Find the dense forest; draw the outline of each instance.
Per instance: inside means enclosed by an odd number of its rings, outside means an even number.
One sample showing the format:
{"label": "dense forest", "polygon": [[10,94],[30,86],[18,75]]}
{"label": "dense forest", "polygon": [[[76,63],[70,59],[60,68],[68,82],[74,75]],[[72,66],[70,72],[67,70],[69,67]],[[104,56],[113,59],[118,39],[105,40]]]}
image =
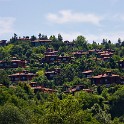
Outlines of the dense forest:
{"label": "dense forest", "polygon": [[124,42],[119,38],[116,43],[112,43],[112,41],[105,39],[100,43],[95,42],[89,43],[84,36],[79,36],[72,41],[63,41],[63,37],[59,33],[57,37],[53,35],[48,38],[48,35],[43,35],[39,32],[38,36],[25,36],[22,38],[15,34],[9,41],[1,40],[0,43],[0,124],[124,124],[124,56]]}

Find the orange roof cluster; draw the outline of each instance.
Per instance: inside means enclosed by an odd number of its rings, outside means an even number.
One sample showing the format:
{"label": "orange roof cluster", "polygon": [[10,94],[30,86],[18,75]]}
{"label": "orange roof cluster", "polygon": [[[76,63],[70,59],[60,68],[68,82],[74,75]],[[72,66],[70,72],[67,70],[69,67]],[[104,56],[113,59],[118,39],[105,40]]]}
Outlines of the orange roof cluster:
{"label": "orange roof cluster", "polygon": [[32,89],[41,91],[47,93],[53,93],[58,91],[53,89],[42,87],[44,86],[35,86],[37,87],[32,87]]}
{"label": "orange roof cluster", "polygon": [[120,75],[110,74],[112,75],[102,74],[100,75],[94,76],[91,78],[97,78],[108,77],[108,76],[111,77],[118,77]]}

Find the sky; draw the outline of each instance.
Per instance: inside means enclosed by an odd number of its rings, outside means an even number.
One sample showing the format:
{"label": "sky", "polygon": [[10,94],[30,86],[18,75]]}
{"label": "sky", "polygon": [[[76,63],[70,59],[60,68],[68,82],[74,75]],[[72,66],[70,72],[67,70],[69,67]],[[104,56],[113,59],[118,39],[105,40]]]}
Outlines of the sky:
{"label": "sky", "polygon": [[94,41],[98,42],[102,42],[103,38],[109,40],[114,43],[117,42],[118,38],[121,38],[122,42],[124,39],[124,9],[123,4],[124,6],[124,0],[0,0],[0,40],[9,40],[16,32],[17,36],[21,36],[19,37],[27,36],[31,36],[33,35],[38,36],[39,33],[46,35],[49,37],[51,35],[56,35],[61,34],[63,38],[63,40],[67,40],[71,41],[77,38],[77,36],[81,35],[85,37],[88,42],[91,43]]}

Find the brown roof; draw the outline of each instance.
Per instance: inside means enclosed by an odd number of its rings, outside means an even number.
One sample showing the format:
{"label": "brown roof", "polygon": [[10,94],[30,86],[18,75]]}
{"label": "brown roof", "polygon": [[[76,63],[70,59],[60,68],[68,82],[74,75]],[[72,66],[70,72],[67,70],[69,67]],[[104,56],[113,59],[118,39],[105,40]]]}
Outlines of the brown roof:
{"label": "brown roof", "polygon": [[90,70],[89,70],[82,72],[83,74],[92,73],[94,71]]}
{"label": "brown roof", "polygon": [[57,56],[59,55],[45,55],[45,57],[50,56],[54,56],[52,57]]}
{"label": "brown roof", "polygon": [[76,52],[71,53],[74,55],[77,54],[79,55],[88,54],[88,52],[84,52],[78,51]]}
{"label": "brown roof", "polygon": [[46,40],[35,40],[31,42],[51,42],[53,41],[48,39]]}
{"label": "brown roof", "polygon": [[[91,78],[97,78],[108,77],[108,75],[106,74],[102,74],[100,75],[94,76]],[[119,77],[119,75],[111,74],[113,75],[109,76],[110,77]]]}
{"label": "brown roof", "polygon": [[9,76],[9,77],[14,76],[25,75],[29,75],[36,76],[37,74],[32,73],[28,73],[20,72],[22,73],[17,73],[10,75]]}
{"label": "brown roof", "polygon": [[30,82],[30,84],[37,84],[37,82]]}
{"label": "brown roof", "polygon": [[49,71],[45,72],[45,74],[52,74],[56,72],[54,71]]}
{"label": "brown roof", "polygon": [[95,49],[91,50],[88,51],[90,52],[95,52]]}
{"label": "brown roof", "polygon": [[59,58],[72,58],[69,56],[59,56]]}
{"label": "brown roof", "polygon": [[[10,60],[10,62],[28,62],[25,60]],[[1,60],[0,62],[9,62],[7,61]]]}
{"label": "brown roof", "polygon": [[42,91],[49,92],[49,91],[56,92],[58,91],[53,89],[42,87],[44,86],[38,86],[36,87],[32,87],[32,89],[38,89]]}

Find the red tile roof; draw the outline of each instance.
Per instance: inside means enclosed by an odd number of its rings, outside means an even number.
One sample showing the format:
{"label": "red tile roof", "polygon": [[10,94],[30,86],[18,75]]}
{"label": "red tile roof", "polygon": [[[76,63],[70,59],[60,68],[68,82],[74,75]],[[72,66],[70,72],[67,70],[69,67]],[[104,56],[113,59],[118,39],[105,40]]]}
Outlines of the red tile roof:
{"label": "red tile roof", "polygon": [[[91,78],[98,78],[107,77],[109,76],[106,74],[102,74],[100,75],[94,76]],[[112,75],[108,77],[117,77],[120,75],[110,74]]]}
{"label": "red tile roof", "polygon": [[53,41],[48,39],[46,40],[35,40],[31,42],[51,42]]}
{"label": "red tile roof", "polygon": [[83,74],[92,73],[94,71],[90,70],[89,70],[82,72]]}

